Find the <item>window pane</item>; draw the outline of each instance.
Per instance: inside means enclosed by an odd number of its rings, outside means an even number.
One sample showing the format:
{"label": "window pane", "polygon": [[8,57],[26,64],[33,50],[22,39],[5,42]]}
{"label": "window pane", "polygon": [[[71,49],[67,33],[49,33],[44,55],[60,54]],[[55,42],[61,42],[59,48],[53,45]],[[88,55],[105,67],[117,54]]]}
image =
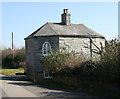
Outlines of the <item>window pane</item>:
{"label": "window pane", "polygon": [[51,46],[49,42],[45,42],[43,45],[42,49],[43,55],[46,54],[50,54],[50,52]]}

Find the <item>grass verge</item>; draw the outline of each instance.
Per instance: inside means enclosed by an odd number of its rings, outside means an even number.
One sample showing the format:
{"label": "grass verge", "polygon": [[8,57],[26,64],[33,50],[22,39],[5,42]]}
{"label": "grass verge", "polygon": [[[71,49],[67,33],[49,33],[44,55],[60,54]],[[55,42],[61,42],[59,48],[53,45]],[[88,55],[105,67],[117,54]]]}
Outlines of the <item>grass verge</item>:
{"label": "grass verge", "polygon": [[24,73],[24,68],[13,69],[3,68],[1,70],[0,68],[0,73],[3,75],[16,75],[16,73]]}

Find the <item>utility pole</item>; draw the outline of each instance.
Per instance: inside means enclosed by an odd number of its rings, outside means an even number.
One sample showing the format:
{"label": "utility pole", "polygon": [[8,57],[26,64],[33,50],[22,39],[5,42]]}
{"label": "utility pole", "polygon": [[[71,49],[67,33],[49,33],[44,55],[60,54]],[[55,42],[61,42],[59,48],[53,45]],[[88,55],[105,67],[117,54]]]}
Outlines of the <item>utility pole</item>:
{"label": "utility pole", "polygon": [[13,31],[12,34],[12,57],[14,61],[14,46],[13,35]]}

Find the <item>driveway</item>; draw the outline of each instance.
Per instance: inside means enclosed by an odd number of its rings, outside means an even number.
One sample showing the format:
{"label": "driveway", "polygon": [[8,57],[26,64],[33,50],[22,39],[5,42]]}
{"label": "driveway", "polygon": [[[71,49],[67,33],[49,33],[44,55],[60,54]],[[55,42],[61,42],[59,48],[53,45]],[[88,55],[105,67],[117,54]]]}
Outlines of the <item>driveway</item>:
{"label": "driveway", "polygon": [[[83,93],[72,92],[61,90],[48,88],[46,87],[35,85],[31,82],[29,81],[18,81],[18,78],[23,79],[27,77],[24,75],[8,76],[6,76],[0,75],[0,82],[2,82],[2,86],[0,86],[2,90],[2,97],[51,97],[56,98],[54,97],[59,98],[66,98],[64,97],[74,98],[72,97],[81,98],[91,99],[94,98],[90,96]],[[2,77],[2,81],[1,79]]]}

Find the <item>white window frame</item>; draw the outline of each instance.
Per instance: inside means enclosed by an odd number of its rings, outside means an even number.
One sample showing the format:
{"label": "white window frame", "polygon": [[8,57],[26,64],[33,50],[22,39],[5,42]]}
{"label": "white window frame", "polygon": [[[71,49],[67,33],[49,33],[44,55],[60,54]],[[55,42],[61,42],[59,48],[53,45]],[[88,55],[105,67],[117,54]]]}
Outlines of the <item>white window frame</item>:
{"label": "white window frame", "polygon": [[[42,52],[43,56],[46,56],[50,54],[50,53],[47,52],[51,50],[51,46],[49,42],[44,42],[43,46],[42,47]],[[44,52],[45,52],[45,53],[44,54]]]}
{"label": "white window frame", "polygon": [[[44,77],[45,79],[50,78],[52,78],[52,76],[50,76],[50,74],[48,72],[44,71]],[[46,75],[47,73],[47,77]]]}
{"label": "white window frame", "polygon": [[[49,51],[50,53],[51,47],[51,46],[49,42],[44,42],[42,48],[42,52],[43,56],[46,56],[50,54]],[[50,75],[47,71],[43,71],[44,75],[45,80],[46,79],[51,78],[53,77],[51,76]],[[47,76],[46,77],[46,75],[47,75]]]}

